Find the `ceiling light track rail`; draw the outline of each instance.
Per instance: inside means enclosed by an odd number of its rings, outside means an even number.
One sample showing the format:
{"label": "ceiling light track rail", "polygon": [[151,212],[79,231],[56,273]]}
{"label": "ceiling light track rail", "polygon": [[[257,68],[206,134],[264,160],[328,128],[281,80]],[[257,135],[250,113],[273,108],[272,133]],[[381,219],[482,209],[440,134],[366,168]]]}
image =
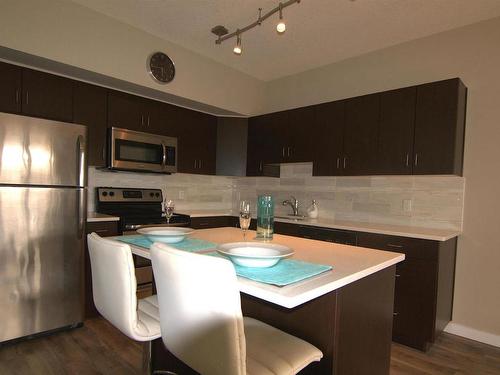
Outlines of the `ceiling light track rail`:
{"label": "ceiling light track rail", "polygon": [[280,20],[282,17],[282,10],[287,7],[296,3],[298,4],[302,0],[287,0],[279,3],[279,5],[268,12],[262,15],[261,12],[261,8],[259,8],[259,15],[258,19],[254,22],[250,24],[231,33],[227,33],[228,30],[224,28],[226,32],[224,35],[219,35],[215,30],[221,26],[217,26],[212,29],[212,32],[218,36],[215,42],[216,44],[220,44],[225,41],[234,37],[241,38],[241,34],[256,27],[261,25],[263,21],[264,21],[276,13],[280,12]]}

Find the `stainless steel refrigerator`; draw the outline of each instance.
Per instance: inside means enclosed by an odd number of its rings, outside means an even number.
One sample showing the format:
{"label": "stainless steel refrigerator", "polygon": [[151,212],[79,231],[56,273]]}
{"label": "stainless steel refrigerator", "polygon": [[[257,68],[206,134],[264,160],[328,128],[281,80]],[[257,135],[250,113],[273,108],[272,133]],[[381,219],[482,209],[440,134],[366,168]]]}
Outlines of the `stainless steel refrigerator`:
{"label": "stainless steel refrigerator", "polygon": [[86,212],[86,127],[82,126],[9,114],[0,113],[0,342],[7,341],[60,328],[74,326],[83,321],[83,259]]}

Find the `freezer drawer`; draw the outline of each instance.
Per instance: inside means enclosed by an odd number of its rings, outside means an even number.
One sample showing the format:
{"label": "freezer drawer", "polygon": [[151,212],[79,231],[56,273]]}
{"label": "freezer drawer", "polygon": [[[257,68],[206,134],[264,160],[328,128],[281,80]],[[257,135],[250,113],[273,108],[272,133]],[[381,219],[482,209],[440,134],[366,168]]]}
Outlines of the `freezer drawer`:
{"label": "freezer drawer", "polygon": [[69,188],[16,187],[0,186],[0,286],[0,304],[0,342],[38,333],[74,324],[83,321],[83,241],[86,210],[85,206],[86,189]]}

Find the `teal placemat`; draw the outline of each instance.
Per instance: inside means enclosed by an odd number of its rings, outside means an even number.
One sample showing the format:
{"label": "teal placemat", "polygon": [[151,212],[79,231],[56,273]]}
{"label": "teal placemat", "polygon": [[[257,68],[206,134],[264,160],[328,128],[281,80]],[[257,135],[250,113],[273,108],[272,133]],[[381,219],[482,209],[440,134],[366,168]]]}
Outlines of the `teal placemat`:
{"label": "teal placemat", "polygon": [[[167,245],[180,250],[186,250],[184,251],[194,252],[216,248],[217,244],[211,242],[198,239],[191,238],[187,238],[180,242]],[[114,237],[114,239],[123,242],[137,246],[149,249],[153,242],[152,242],[144,236],[140,235],[129,235],[127,236],[120,236]]]}
{"label": "teal placemat", "polygon": [[[332,266],[312,263],[302,261],[293,259],[282,259],[274,266],[265,268],[243,267],[233,263],[237,275],[246,278],[256,281],[279,286],[284,286],[304,280],[311,277],[315,276],[332,269]],[[208,255],[223,256],[215,252]]]}

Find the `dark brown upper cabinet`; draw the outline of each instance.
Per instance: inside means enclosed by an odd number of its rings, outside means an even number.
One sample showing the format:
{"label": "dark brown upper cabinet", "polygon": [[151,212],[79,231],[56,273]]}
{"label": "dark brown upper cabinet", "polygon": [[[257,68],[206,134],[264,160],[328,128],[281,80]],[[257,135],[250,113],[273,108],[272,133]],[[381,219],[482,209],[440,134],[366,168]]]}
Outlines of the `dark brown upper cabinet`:
{"label": "dark brown upper cabinet", "polygon": [[186,173],[205,174],[215,174],[217,126],[217,117],[185,109],[179,109],[178,138],[178,172]]}
{"label": "dark brown upper cabinet", "polygon": [[73,110],[75,123],[86,125],[88,128],[88,164],[90,165],[103,167],[106,166],[106,146],[107,124],[107,90],[104,88],[80,82],[75,82],[74,91],[74,103]]}
{"label": "dark brown upper cabinet", "polygon": [[343,175],[343,137],[345,114],[345,101],[336,101],[319,105],[315,107],[315,120],[314,131],[310,133],[314,143],[310,145],[313,157],[313,176]]}
{"label": "dark brown upper cabinet", "polygon": [[282,162],[287,156],[287,144],[289,144],[289,138],[286,138],[288,121],[288,112],[278,112],[255,117],[249,119],[248,130],[247,155],[247,176],[258,176],[262,175],[265,164],[276,163]]}
{"label": "dark brown upper cabinet", "polygon": [[73,118],[73,81],[66,78],[34,70],[22,68],[22,113],[29,116],[38,117],[61,121],[72,122]]}
{"label": "dark brown upper cabinet", "polygon": [[389,175],[403,175],[412,173],[413,159],[413,145],[415,122],[415,117],[416,87],[410,87],[401,89],[384,92],[380,94],[380,119],[376,167],[374,171],[376,174]]}
{"label": "dark brown upper cabinet", "polygon": [[22,73],[22,68],[12,65],[0,62],[0,112],[20,113],[21,109]]}
{"label": "dark brown upper cabinet", "polygon": [[312,145],[314,141],[315,113],[315,108],[312,106],[288,110],[288,126],[284,127],[281,132],[282,136],[287,142],[286,149],[282,149],[283,162],[303,162],[312,161],[313,155]]}
{"label": "dark brown upper cabinet", "polygon": [[466,101],[467,89],[459,78],[419,85],[417,88],[413,169],[413,174],[451,174],[462,175]]}
{"label": "dark brown upper cabinet", "polygon": [[344,155],[341,162],[344,175],[372,175],[376,169],[376,162],[378,135],[380,108],[380,94],[372,94],[345,100],[345,114],[344,137]]}
{"label": "dark brown upper cabinet", "polygon": [[[145,99],[136,96],[115,91],[109,91],[108,98],[108,126],[146,132],[148,128],[148,116]],[[149,125],[151,124],[151,120],[149,118]]]}

